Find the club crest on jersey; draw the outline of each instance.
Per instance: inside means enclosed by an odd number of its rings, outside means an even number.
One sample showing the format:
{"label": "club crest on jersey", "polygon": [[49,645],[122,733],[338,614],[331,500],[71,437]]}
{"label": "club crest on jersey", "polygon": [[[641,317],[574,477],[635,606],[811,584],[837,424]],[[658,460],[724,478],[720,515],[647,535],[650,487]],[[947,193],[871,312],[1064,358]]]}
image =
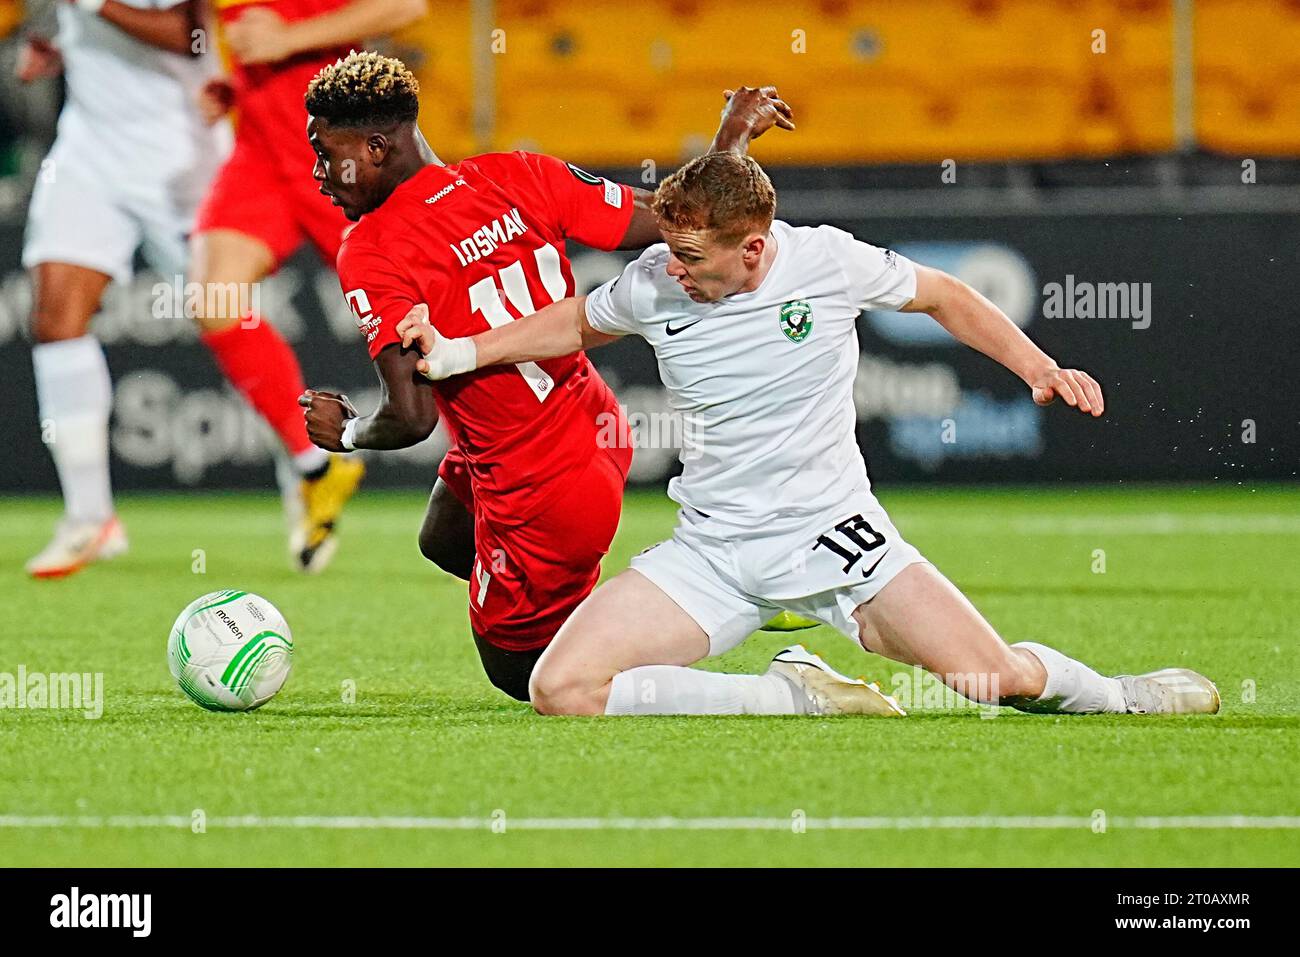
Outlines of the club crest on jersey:
{"label": "club crest on jersey", "polygon": [[792,342],[799,343],[805,340],[811,332],[813,327],[813,320],[811,306],[805,301],[798,300],[785,303],[780,307],[779,324],[782,332]]}

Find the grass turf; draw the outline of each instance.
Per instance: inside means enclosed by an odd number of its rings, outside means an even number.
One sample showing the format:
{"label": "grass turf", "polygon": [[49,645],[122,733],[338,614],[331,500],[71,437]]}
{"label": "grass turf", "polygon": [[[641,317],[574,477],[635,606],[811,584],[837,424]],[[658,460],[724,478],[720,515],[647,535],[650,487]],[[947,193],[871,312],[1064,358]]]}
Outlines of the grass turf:
{"label": "grass turf", "polygon": [[[59,507],[52,499],[12,499],[0,504],[0,599],[5,610],[0,672],[104,672],[106,707],[99,721],[70,711],[0,710],[0,815],[205,815],[486,817],[503,809],[507,831],[268,829],[155,829],[0,826],[0,861],[13,865],[679,864],[684,865],[1283,865],[1300,863],[1300,831],[1196,829],[815,831],[511,831],[510,819],[558,817],[792,817],[999,816],[1298,815],[1300,655],[1295,638],[1300,599],[1300,525],[1292,489],[901,490],[881,495],[901,531],[959,585],[1009,640],[1041,639],[1110,673],[1186,664],[1216,679],[1225,705],[1216,717],[1050,717],[917,707],[907,720],[770,718],[542,719],[488,686],[467,633],[464,586],[424,563],[415,546],[423,495],[366,493],[345,514],[341,553],[323,577],[301,578],[286,567],[278,502],[269,496],[126,496],[120,509],[133,541],[130,555],[62,582],[28,582],[20,563],[42,544]],[[281,696],[252,715],[210,714],[183,698],[166,672],[165,645],[172,618],[195,596],[225,587],[247,588],[275,601],[295,631],[295,671]],[[865,655],[825,627],[791,638],[763,633],[707,667],[760,671],[776,648],[802,639],[842,670],[892,684],[903,666]],[[659,494],[630,494],[607,574],[671,529],[674,507]],[[345,682],[355,683],[355,703],[345,703]]]}

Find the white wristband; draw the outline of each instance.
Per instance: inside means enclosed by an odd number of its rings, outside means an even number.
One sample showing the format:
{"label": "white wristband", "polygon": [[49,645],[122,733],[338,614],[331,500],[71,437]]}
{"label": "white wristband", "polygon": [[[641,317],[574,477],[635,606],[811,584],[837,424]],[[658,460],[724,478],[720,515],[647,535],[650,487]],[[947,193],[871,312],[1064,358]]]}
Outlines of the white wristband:
{"label": "white wristband", "polygon": [[107,0],[73,0],[76,6],[93,16],[99,14]]}
{"label": "white wristband", "polygon": [[344,426],[340,440],[340,444],[348,451],[356,451],[355,435],[358,418],[352,417],[347,420]]}

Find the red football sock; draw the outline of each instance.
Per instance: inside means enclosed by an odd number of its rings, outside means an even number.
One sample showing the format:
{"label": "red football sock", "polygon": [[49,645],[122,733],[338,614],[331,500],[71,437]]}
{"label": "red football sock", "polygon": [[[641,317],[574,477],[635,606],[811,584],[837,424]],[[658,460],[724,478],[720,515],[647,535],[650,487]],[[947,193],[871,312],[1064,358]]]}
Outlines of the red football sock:
{"label": "red football sock", "polygon": [[201,339],[212,352],[224,375],[276,432],[292,456],[314,448],[307,435],[303,413],[297,402],[305,387],[299,363],[291,348],[270,323],[263,321],[244,322],[220,331],[202,334]]}

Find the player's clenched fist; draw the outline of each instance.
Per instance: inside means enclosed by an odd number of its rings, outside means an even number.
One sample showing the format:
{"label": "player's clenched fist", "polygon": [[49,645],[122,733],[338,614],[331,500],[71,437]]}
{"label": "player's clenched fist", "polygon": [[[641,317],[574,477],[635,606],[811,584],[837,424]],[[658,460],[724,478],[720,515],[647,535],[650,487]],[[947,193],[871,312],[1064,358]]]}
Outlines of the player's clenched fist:
{"label": "player's clenched fist", "polygon": [[343,431],[348,419],[356,418],[359,414],[345,395],[321,390],[308,389],[299,397],[298,402],[305,410],[304,415],[309,438],[318,447],[334,452],[348,452],[342,441]]}
{"label": "player's clenched fist", "polygon": [[197,96],[197,104],[200,116],[204,123],[209,126],[215,124],[234,107],[235,91],[230,82],[223,78],[213,78],[204,83]]}
{"label": "player's clenched fist", "polygon": [[423,357],[415,364],[418,371],[432,382],[475,370],[477,366],[476,348],[471,338],[448,338],[441,336],[429,321],[429,311],[426,304],[420,303],[412,308],[396,327],[404,348],[418,348]]}
{"label": "player's clenched fist", "polygon": [[236,58],[244,64],[273,63],[286,59],[296,52],[292,39],[291,27],[275,12],[266,8],[253,8],[244,13],[226,28],[226,39]]}
{"label": "player's clenched fist", "polygon": [[1101,416],[1104,411],[1104,400],[1100,385],[1090,376],[1081,370],[1054,368],[1038,376],[1030,382],[1034,402],[1040,405],[1048,405],[1058,396],[1067,404],[1095,417]]}

